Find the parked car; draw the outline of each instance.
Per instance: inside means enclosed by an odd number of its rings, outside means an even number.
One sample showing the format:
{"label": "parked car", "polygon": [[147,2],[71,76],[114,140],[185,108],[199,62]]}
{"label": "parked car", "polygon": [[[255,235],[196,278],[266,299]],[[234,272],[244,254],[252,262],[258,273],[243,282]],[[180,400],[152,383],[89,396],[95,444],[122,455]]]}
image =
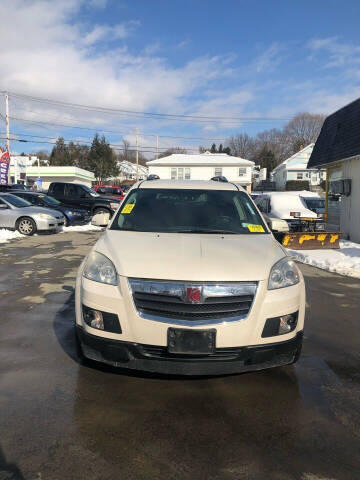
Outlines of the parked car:
{"label": "parked car", "polygon": [[41,193],[31,192],[14,191],[13,194],[28,201],[33,205],[39,207],[43,207],[52,209],[61,212],[64,216],[64,226],[84,225],[90,223],[91,217],[87,210],[83,209],[73,208],[66,205],[62,204],[54,198]]}
{"label": "parked car", "polygon": [[121,188],[124,193],[126,193],[132,186],[133,185],[123,184],[119,186],[121,187]]}
{"label": "parked car", "polygon": [[323,213],[318,213],[312,208],[310,208],[310,203],[316,200],[317,205],[323,201],[319,195],[315,193],[305,191],[299,192],[291,191],[289,192],[268,192],[257,196],[254,200],[266,220],[267,221],[275,218],[285,220],[288,224],[290,232],[300,231],[307,228],[307,221],[300,219],[304,218],[316,221],[318,231],[324,229],[324,217]]}
{"label": "parked car", "polygon": [[98,194],[111,196],[120,200],[123,200],[124,196],[124,192],[123,191],[119,186],[101,185],[95,185],[94,189]]}
{"label": "parked car", "polygon": [[76,330],[82,352],[86,358],[125,368],[179,374],[222,374],[261,369],[294,363],[300,357],[305,307],[305,292],[303,276],[297,266],[275,239],[249,195],[242,188],[227,182],[147,180],[140,183],[131,189],[103,235],[94,246],[79,269],[76,284]]}
{"label": "parked car", "polygon": [[50,184],[48,191],[48,195],[56,199],[60,202],[73,208],[79,208],[84,209],[92,215],[103,213],[109,213],[110,218],[120,205],[120,200],[109,196],[104,196],[99,194],[87,186],[86,185],[63,182],[54,182]]}
{"label": "parked car", "polygon": [[64,217],[62,213],[51,209],[47,209],[40,207],[36,207],[25,200],[9,193],[0,193],[0,228],[15,229],[24,235],[32,235],[38,231],[45,231],[54,230],[63,225],[64,225]]}
{"label": "parked car", "polygon": [[0,185],[0,193],[7,192],[11,192],[15,190],[20,190],[31,191],[30,187],[23,184],[9,184],[5,185]]}

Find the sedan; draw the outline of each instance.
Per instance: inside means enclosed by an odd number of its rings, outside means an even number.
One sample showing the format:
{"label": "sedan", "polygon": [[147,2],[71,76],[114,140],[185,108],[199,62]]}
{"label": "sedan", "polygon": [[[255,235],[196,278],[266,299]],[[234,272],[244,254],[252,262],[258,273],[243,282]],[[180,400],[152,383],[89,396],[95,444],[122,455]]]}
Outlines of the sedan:
{"label": "sedan", "polygon": [[28,236],[32,235],[38,231],[45,231],[54,230],[63,225],[64,225],[64,217],[62,213],[54,210],[40,207],[35,207],[30,203],[23,199],[11,194],[5,193],[0,195],[0,228],[16,229],[20,233]]}
{"label": "sedan", "polygon": [[64,216],[64,225],[66,226],[83,225],[88,224],[91,220],[91,215],[84,209],[70,207],[60,202],[54,198],[41,193],[32,192],[14,191],[13,194],[29,202],[33,205],[39,207],[43,207],[52,209],[61,212]]}

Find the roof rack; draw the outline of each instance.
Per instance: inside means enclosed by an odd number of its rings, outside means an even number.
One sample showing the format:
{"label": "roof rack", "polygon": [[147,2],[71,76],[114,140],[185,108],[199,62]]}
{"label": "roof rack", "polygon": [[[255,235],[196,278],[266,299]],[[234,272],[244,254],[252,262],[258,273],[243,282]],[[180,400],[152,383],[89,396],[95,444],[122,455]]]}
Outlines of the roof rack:
{"label": "roof rack", "polygon": [[226,183],[228,182],[227,178],[224,176],[215,176],[211,178],[211,181],[225,182]]}
{"label": "roof rack", "polygon": [[154,180],[158,180],[161,178],[157,175],[155,174],[151,174],[149,176],[148,174],[147,180],[149,181]]}

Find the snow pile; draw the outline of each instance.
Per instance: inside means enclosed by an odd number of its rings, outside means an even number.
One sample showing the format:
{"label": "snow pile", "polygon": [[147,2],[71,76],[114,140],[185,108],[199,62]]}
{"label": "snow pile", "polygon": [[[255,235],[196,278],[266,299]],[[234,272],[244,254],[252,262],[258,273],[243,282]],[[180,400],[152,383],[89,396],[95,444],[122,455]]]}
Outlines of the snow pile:
{"label": "snow pile", "polygon": [[77,232],[96,231],[101,231],[104,229],[101,227],[92,225],[91,223],[84,225],[74,226],[62,227],[62,233],[73,232]]}
{"label": "snow pile", "polygon": [[360,244],[342,240],[340,242],[340,249],[307,250],[294,250],[288,249],[288,251],[293,258],[299,262],[314,266],[328,271],[355,278],[360,278]]}
{"label": "snow pile", "polygon": [[6,243],[12,240],[19,238],[24,238],[24,235],[23,235],[16,231],[13,231],[5,229],[0,229],[0,243]]}

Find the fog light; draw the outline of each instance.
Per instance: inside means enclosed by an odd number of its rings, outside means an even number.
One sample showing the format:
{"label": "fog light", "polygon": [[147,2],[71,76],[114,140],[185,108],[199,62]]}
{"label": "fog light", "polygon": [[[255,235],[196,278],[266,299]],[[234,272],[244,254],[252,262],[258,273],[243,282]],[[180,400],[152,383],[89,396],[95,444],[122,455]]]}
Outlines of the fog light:
{"label": "fog light", "polygon": [[84,312],[84,319],[85,321],[90,327],[95,328],[100,330],[104,330],[104,324],[102,312],[88,308],[87,308],[83,310]]}
{"label": "fog light", "polygon": [[292,324],[294,320],[292,315],[284,315],[286,316],[279,317],[280,321],[278,332],[279,336],[281,334],[285,334],[291,332],[292,328]]}
{"label": "fog light", "polygon": [[285,315],[279,317],[269,318],[266,321],[262,334],[262,338],[275,336],[282,335],[292,332],[296,328],[297,324],[298,316],[298,312],[293,313]]}

